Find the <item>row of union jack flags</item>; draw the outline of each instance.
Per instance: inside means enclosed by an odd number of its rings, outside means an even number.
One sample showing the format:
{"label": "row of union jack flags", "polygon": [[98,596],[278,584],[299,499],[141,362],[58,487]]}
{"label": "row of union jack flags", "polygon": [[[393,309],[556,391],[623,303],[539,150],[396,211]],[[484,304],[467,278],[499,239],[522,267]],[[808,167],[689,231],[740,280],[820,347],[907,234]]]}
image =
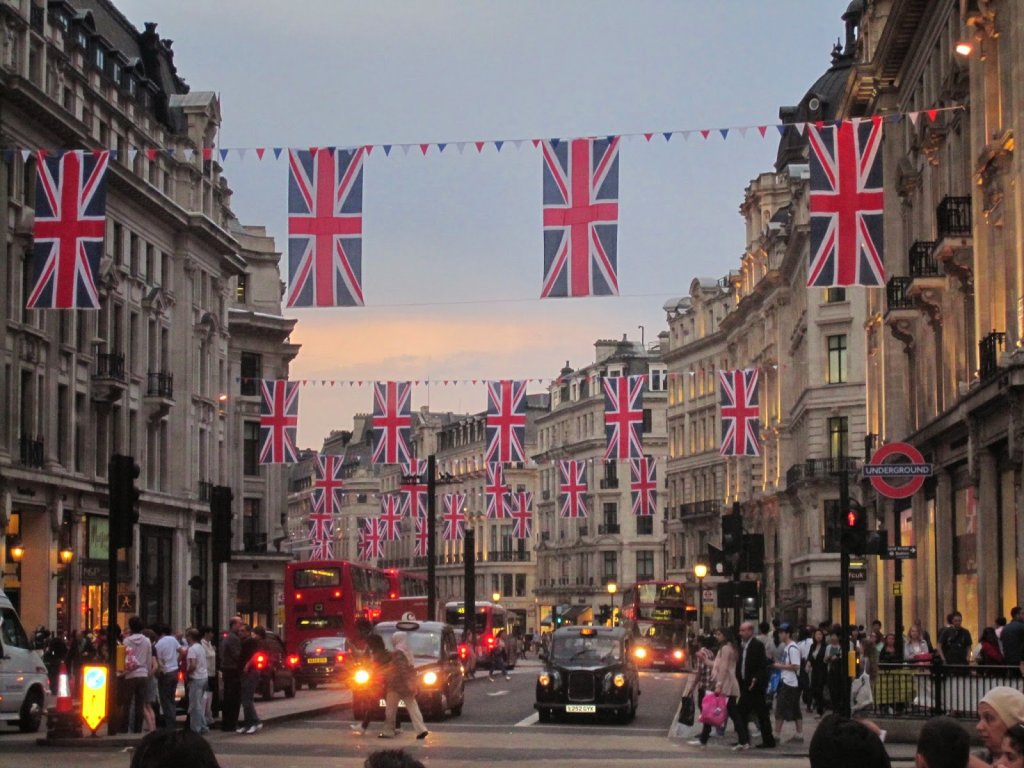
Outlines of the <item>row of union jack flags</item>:
{"label": "row of union jack flags", "polygon": [[[536,140],[542,156],[541,168],[543,256],[540,298],[618,295],[619,136],[602,137]],[[884,285],[882,243],[882,137],[883,117],[824,123],[799,123],[795,127],[810,143],[810,260],[807,283],[811,286]],[[288,150],[288,287],[284,303],[289,307],[339,307],[364,305],[362,216],[365,161],[373,149],[370,145],[351,148],[321,147]],[[38,151],[33,254],[33,288],[27,299],[28,308],[99,308],[97,278],[105,229],[106,171],[117,150]],[[158,149],[142,150],[147,158],[156,158]],[[199,150],[205,160],[212,157],[213,149]],[[257,147],[255,154],[261,160],[266,149]],[[7,149],[4,156],[13,159],[14,150]],[[933,121],[940,110],[927,112]]]}

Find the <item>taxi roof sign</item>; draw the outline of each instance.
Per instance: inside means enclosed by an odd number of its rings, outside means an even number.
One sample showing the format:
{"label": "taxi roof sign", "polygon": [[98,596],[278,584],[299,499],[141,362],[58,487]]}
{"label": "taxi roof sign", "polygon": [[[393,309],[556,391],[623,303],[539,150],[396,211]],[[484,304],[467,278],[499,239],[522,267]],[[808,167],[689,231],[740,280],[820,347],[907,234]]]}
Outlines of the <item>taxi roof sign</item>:
{"label": "taxi roof sign", "polygon": [[582,636],[592,636],[597,634],[597,630],[592,627],[582,627],[578,633]]}
{"label": "taxi roof sign", "polygon": [[94,734],[107,715],[107,697],[108,667],[101,665],[85,665],[82,670],[82,690],[81,715],[83,720]]}

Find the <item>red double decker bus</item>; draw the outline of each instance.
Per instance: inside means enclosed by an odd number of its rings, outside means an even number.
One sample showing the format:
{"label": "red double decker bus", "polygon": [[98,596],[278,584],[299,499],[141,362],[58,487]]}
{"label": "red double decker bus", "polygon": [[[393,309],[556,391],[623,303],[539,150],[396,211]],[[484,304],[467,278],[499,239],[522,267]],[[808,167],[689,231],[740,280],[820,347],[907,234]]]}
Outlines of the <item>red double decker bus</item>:
{"label": "red double decker bus", "polygon": [[381,603],[380,621],[403,620],[413,619],[421,621],[432,620],[427,614],[428,591],[426,577],[391,568],[386,571],[389,582],[388,598]]}
{"label": "red double decker bus", "polygon": [[659,581],[642,581],[624,589],[621,613],[623,626],[628,627],[637,639],[634,652],[638,663],[642,666],[661,666],[671,669],[682,669],[687,660],[687,607],[685,586],[681,582]]}
{"label": "red double decker bus", "polygon": [[388,573],[382,570],[346,561],[294,561],[287,564],[285,579],[285,642],[290,651],[297,652],[303,642],[313,637],[344,636],[354,647],[361,647],[372,624],[380,618],[380,604],[390,596],[392,583]]}

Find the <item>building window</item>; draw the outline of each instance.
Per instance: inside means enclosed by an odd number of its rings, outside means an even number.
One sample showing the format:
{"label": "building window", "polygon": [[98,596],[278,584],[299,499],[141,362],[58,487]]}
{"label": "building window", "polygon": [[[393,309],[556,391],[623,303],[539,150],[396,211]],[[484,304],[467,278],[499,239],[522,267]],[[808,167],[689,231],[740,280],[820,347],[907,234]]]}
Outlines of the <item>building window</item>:
{"label": "building window", "polygon": [[256,476],[260,475],[259,453],[260,431],[259,423],[255,421],[244,421],[243,448],[243,475]]}
{"label": "building window", "polygon": [[828,361],[827,382],[831,384],[843,383],[847,382],[847,335],[828,336]]}
{"label": "building window", "polygon": [[617,526],[617,503],[613,502],[603,503],[602,518],[604,527]]}
{"label": "building window", "polygon": [[824,519],[822,540],[821,544],[822,552],[840,552],[842,530],[842,524],[840,510],[840,503],[838,499],[828,499],[823,501],[824,507]]}
{"label": "building window", "polygon": [[605,584],[613,581],[617,581],[618,575],[617,552],[602,552],[602,578]]}
{"label": "building window", "polygon": [[97,47],[94,52],[94,59],[93,59],[96,69],[102,72],[104,70],[105,62],[105,53],[103,49],[99,47]]}
{"label": "building window", "polygon": [[247,299],[248,275],[238,275],[236,289],[236,302],[240,304],[246,304]]}
{"label": "building window", "polygon": [[654,569],[654,551],[636,551],[636,578],[638,581],[643,580],[651,580],[655,578]]}
{"label": "building window", "polygon": [[836,458],[849,456],[848,437],[848,419],[845,417],[833,417],[828,419],[829,447],[829,452],[830,458]]}
{"label": "building window", "polygon": [[837,303],[846,301],[846,292],[844,287],[831,287],[825,289],[825,303]]}
{"label": "building window", "polygon": [[637,535],[653,535],[653,516],[638,516],[634,519],[636,520],[636,531]]}
{"label": "building window", "polygon": [[265,552],[267,547],[267,535],[263,523],[261,500],[257,498],[243,498],[243,552]]}
{"label": "building window", "polygon": [[262,378],[262,357],[259,353],[246,352],[242,352],[241,357],[240,374],[241,378],[240,387],[240,394],[246,396],[255,396],[259,394],[260,382]]}

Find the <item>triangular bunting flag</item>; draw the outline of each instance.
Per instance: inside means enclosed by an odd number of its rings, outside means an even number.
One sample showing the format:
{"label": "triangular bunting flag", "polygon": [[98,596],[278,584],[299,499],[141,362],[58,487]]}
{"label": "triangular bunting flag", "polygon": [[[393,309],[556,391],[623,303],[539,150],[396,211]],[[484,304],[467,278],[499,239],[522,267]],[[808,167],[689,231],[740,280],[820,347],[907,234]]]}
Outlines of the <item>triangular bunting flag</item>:
{"label": "triangular bunting flag", "polygon": [[532,143],[535,148],[539,146],[540,140],[541,139],[534,139],[530,141],[532,142]]}
{"label": "triangular bunting flag", "polygon": [[383,146],[383,150],[386,156],[389,156],[393,145],[387,144],[384,145],[381,146]]}
{"label": "triangular bunting flag", "polygon": [[230,150],[226,148],[219,149],[220,158],[223,163],[227,158]]}
{"label": "triangular bunting flag", "polygon": [[239,160],[244,161],[245,157],[247,153],[247,148],[240,148],[236,150],[238,155]]}
{"label": "triangular bunting flag", "polygon": [[746,138],[748,129],[747,127],[740,127],[736,130],[738,130],[741,136],[741,138]]}
{"label": "triangular bunting flag", "polygon": [[403,155],[407,156],[409,152],[411,145],[407,144],[403,144],[399,145],[403,153]]}
{"label": "triangular bunting flag", "polygon": [[175,149],[172,147],[168,147],[163,150],[169,159],[175,159]]}
{"label": "triangular bunting flag", "polygon": [[707,140],[710,134],[710,130],[706,129],[701,129],[700,132],[701,135],[704,140]]}
{"label": "triangular bunting flag", "polygon": [[[795,124],[798,132],[802,137],[805,133],[806,123],[801,122]],[[821,128],[820,124],[818,127]]]}
{"label": "triangular bunting flag", "polygon": [[439,153],[443,153],[443,152],[447,145],[446,143],[438,143],[438,145]]}
{"label": "triangular bunting flag", "polygon": [[719,129],[719,132],[724,140],[726,140],[730,129],[726,128],[722,128],[724,129]]}
{"label": "triangular bunting flag", "polygon": [[505,141],[501,140],[499,141],[495,141],[494,143],[497,151],[500,153],[502,147]]}
{"label": "triangular bunting flag", "polygon": [[258,159],[262,162],[265,152],[265,147],[258,147],[254,149]]}
{"label": "triangular bunting flag", "polygon": [[512,142],[515,149],[519,150],[523,142],[523,140],[513,140]]}
{"label": "triangular bunting flag", "polygon": [[643,134],[647,142],[650,142],[653,136],[653,133],[645,133]]}
{"label": "triangular bunting flag", "polygon": [[761,125],[757,127],[757,128],[762,138],[766,137],[767,125]]}
{"label": "triangular bunting flag", "polygon": [[21,152],[23,162],[27,162],[30,157],[32,153],[31,150],[23,149]]}
{"label": "triangular bunting flag", "polygon": [[420,144],[420,149],[424,157],[427,153],[430,145],[428,144]]}
{"label": "triangular bunting flag", "polygon": [[474,144],[479,154],[481,152],[486,142],[480,141],[475,141]]}
{"label": "triangular bunting flag", "polygon": [[919,112],[909,112],[908,116],[913,126],[917,126],[918,121],[919,117]]}
{"label": "triangular bunting flag", "polygon": [[139,150],[135,149],[129,149],[129,160],[133,164],[138,154]]}
{"label": "triangular bunting flag", "polygon": [[464,151],[466,142],[457,142],[456,145],[457,150],[460,155],[462,155]]}
{"label": "triangular bunting flag", "polygon": [[282,147],[273,147],[272,151],[274,155],[275,159],[279,159],[282,153],[283,149]]}
{"label": "triangular bunting flag", "polygon": [[155,159],[157,152],[156,148],[146,148],[144,151],[147,160],[152,161]]}
{"label": "triangular bunting flag", "polygon": [[665,132],[662,134],[664,137],[666,142],[670,141],[672,136],[672,132]]}
{"label": "triangular bunting flag", "polygon": [[192,148],[187,148],[183,150],[185,161],[190,162],[193,160],[195,152]]}
{"label": "triangular bunting flag", "polygon": [[372,151],[374,147],[373,145],[366,145],[362,147],[365,151],[367,156],[369,157],[372,153]]}
{"label": "triangular bunting flag", "polygon": [[778,124],[775,126],[777,130],[781,137],[784,134],[787,127],[785,124]]}

